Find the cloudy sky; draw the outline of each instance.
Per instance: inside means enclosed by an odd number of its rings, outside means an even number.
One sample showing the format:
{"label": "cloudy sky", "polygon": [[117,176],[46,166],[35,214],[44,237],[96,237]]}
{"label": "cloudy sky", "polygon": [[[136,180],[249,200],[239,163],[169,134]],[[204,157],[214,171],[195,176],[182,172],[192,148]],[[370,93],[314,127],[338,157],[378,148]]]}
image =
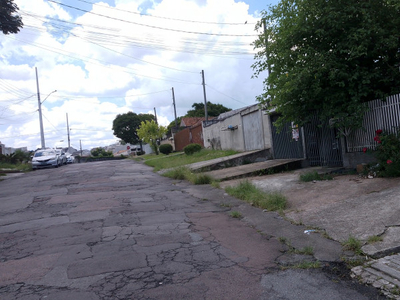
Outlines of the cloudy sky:
{"label": "cloudy sky", "polygon": [[80,140],[84,149],[113,144],[118,141],[111,128],[116,115],[132,111],[136,113],[154,113],[155,107],[159,123],[166,126],[175,119],[171,89],[174,87],[177,116],[183,116],[194,103],[204,102],[201,73],[204,69],[207,100],[234,109],[257,103],[254,98],[262,92],[262,79],[251,79],[254,49],[250,44],[256,39],[258,33],[254,31],[255,24],[259,19],[259,12],[279,0],[101,0],[13,0],[18,6],[25,26],[18,34],[0,35],[0,141],[8,147],[27,147],[32,151],[41,145],[36,74],[37,70],[43,117],[46,147],[67,146],[67,113],[70,130],[71,146],[79,148]]}

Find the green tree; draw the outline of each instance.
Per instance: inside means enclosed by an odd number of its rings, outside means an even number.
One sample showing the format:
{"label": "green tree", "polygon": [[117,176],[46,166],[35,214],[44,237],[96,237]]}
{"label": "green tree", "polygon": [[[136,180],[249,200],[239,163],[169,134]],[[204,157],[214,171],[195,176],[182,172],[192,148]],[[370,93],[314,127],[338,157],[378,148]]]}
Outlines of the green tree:
{"label": "green tree", "polygon": [[[224,106],[220,104],[214,104],[208,101],[207,102],[207,110],[208,116],[215,117],[219,116],[220,114],[231,110],[231,109]],[[193,109],[188,111],[185,117],[203,117],[205,116],[204,103],[194,103],[192,106]]]}
{"label": "green tree", "polygon": [[95,157],[112,157],[113,155],[114,154],[110,151],[106,151],[104,148],[98,147],[97,148],[93,148],[91,151],[91,155]]}
{"label": "green tree", "polygon": [[[176,127],[175,124],[175,120],[171,122],[167,127],[167,132],[171,132],[171,128],[172,129]],[[180,128],[180,124],[181,120],[183,117],[177,117],[178,130]]]}
{"label": "green tree", "polygon": [[1,31],[5,34],[14,33],[14,34],[19,32],[20,28],[22,28],[23,24],[22,20],[20,16],[16,14],[18,10],[18,6],[12,1],[14,0],[0,0],[0,27]]}
{"label": "green tree", "polygon": [[140,128],[137,131],[138,137],[144,141],[144,142],[148,143],[156,154],[157,155],[159,154],[158,147],[158,142],[160,142],[162,137],[167,132],[167,128],[163,126],[158,125],[154,120],[149,121],[141,122]]}
{"label": "green tree", "polygon": [[263,11],[261,20],[255,28],[260,29],[264,20],[266,25],[265,32],[253,43],[257,52],[253,66],[254,76],[260,76],[263,71],[270,69],[271,73],[264,81],[264,92],[256,99],[264,106],[274,107],[281,117],[278,121],[278,127],[289,120],[301,125],[310,120],[310,111],[318,111],[321,119],[334,118],[336,127],[357,128],[361,127],[361,121],[366,108],[365,102],[400,92],[400,74],[399,70],[400,54],[400,6],[398,0],[281,0],[279,4],[269,7],[268,11]]}
{"label": "green tree", "polygon": [[148,120],[154,120],[154,116],[150,114],[138,114],[131,112],[123,114],[118,114],[114,120],[112,130],[114,131],[113,134],[124,142],[124,143],[137,144],[139,143],[142,149],[142,140],[138,137],[137,132],[142,122]]}

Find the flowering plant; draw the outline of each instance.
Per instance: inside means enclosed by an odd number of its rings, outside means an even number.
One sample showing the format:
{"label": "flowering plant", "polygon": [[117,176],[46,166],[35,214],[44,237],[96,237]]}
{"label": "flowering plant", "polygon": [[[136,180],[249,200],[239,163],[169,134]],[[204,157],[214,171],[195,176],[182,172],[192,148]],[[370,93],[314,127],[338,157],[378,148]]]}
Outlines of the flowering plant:
{"label": "flowering plant", "polygon": [[[376,130],[376,135],[374,139],[378,144],[375,151],[373,153],[378,160],[379,166],[379,176],[390,177],[400,176],[400,128],[393,133],[381,130],[380,129]],[[368,150],[364,149],[362,150],[365,152]]]}

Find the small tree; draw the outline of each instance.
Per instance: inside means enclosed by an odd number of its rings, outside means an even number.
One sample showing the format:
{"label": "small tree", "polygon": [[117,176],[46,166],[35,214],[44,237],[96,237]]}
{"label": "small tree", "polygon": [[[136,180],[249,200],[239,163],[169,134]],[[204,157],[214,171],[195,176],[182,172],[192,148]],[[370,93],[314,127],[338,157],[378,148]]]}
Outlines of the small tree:
{"label": "small tree", "polygon": [[142,121],[140,126],[137,132],[138,137],[144,141],[144,142],[148,143],[156,154],[157,155],[159,154],[158,149],[158,141],[160,141],[162,137],[167,131],[166,127],[158,125],[154,120],[150,120],[152,121],[146,121],[144,122]]}

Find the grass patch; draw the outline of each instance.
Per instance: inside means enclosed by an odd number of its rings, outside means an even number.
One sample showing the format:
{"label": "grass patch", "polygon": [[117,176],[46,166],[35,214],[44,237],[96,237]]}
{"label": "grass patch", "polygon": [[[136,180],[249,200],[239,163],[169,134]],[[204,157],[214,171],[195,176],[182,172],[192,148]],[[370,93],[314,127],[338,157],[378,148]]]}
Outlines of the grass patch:
{"label": "grass patch", "polygon": [[141,156],[145,161],[145,164],[154,168],[154,171],[158,171],[162,169],[174,168],[185,165],[202,161],[205,161],[231,155],[239,153],[233,150],[220,150],[202,149],[202,150],[191,155],[186,155],[182,152],[167,155],[161,154],[158,155],[152,154]]}
{"label": "grass patch", "polygon": [[221,207],[225,207],[229,208],[233,206],[232,205],[227,203],[221,203],[220,205]]}
{"label": "grass patch", "polygon": [[26,172],[27,171],[31,171],[32,169],[31,164],[29,163],[22,163],[14,164],[1,162],[0,165],[0,170],[2,169],[9,170]]}
{"label": "grass patch", "polygon": [[358,255],[362,255],[363,253],[361,249],[362,243],[361,241],[352,236],[349,236],[349,238],[341,244],[343,245],[344,249],[352,251],[356,254]]}
{"label": "grass patch", "polygon": [[373,236],[368,237],[368,243],[370,244],[378,242],[383,241],[383,238],[380,236],[375,235]]}
{"label": "grass patch", "polygon": [[195,185],[210,184],[213,182],[213,178],[211,176],[204,174],[192,174],[193,180],[193,181],[191,180]]}
{"label": "grass patch", "polygon": [[244,180],[239,185],[232,187],[226,187],[225,191],[230,195],[254,205],[254,206],[271,211],[275,211],[282,210],[286,208],[287,202],[286,197],[280,193],[275,192],[273,193],[266,193],[255,187],[252,183],[247,180]]}
{"label": "grass patch", "polygon": [[307,182],[315,181],[328,180],[333,180],[333,176],[328,174],[319,175],[316,171],[313,171],[302,174],[300,174],[300,181]]}
{"label": "grass patch", "polygon": [[299,263],[292,266],[292,268],[303,269],[316,269],[321,267],[321,263],[318,261],[303,261]]}
{"label": "grass patch", "polygon": [[241,218],[242,216],[242,214],[240,212],[236,211],[231,211],[230,214],[231,217],[236,218]]}
{"label": "grass patch", "polygon": [[186,167],[177,167],[179,168],[172,169],[163,174],[163,176],[179,180],[187,180],[191,182],[196,185],[208,184],[212,184],[215,180],[210,176],[205,174],[199,173],[200,174],[192,173],[190,169]]}
{"label": "grass patch", "polygon": [[173,179],[184,180],[189,176],[190,176],[190,171],[189,169],[184,167],[179,167],[181,168],[176,168],[166,172],[166,173],[163,174],[163,176],[168,177]]}

